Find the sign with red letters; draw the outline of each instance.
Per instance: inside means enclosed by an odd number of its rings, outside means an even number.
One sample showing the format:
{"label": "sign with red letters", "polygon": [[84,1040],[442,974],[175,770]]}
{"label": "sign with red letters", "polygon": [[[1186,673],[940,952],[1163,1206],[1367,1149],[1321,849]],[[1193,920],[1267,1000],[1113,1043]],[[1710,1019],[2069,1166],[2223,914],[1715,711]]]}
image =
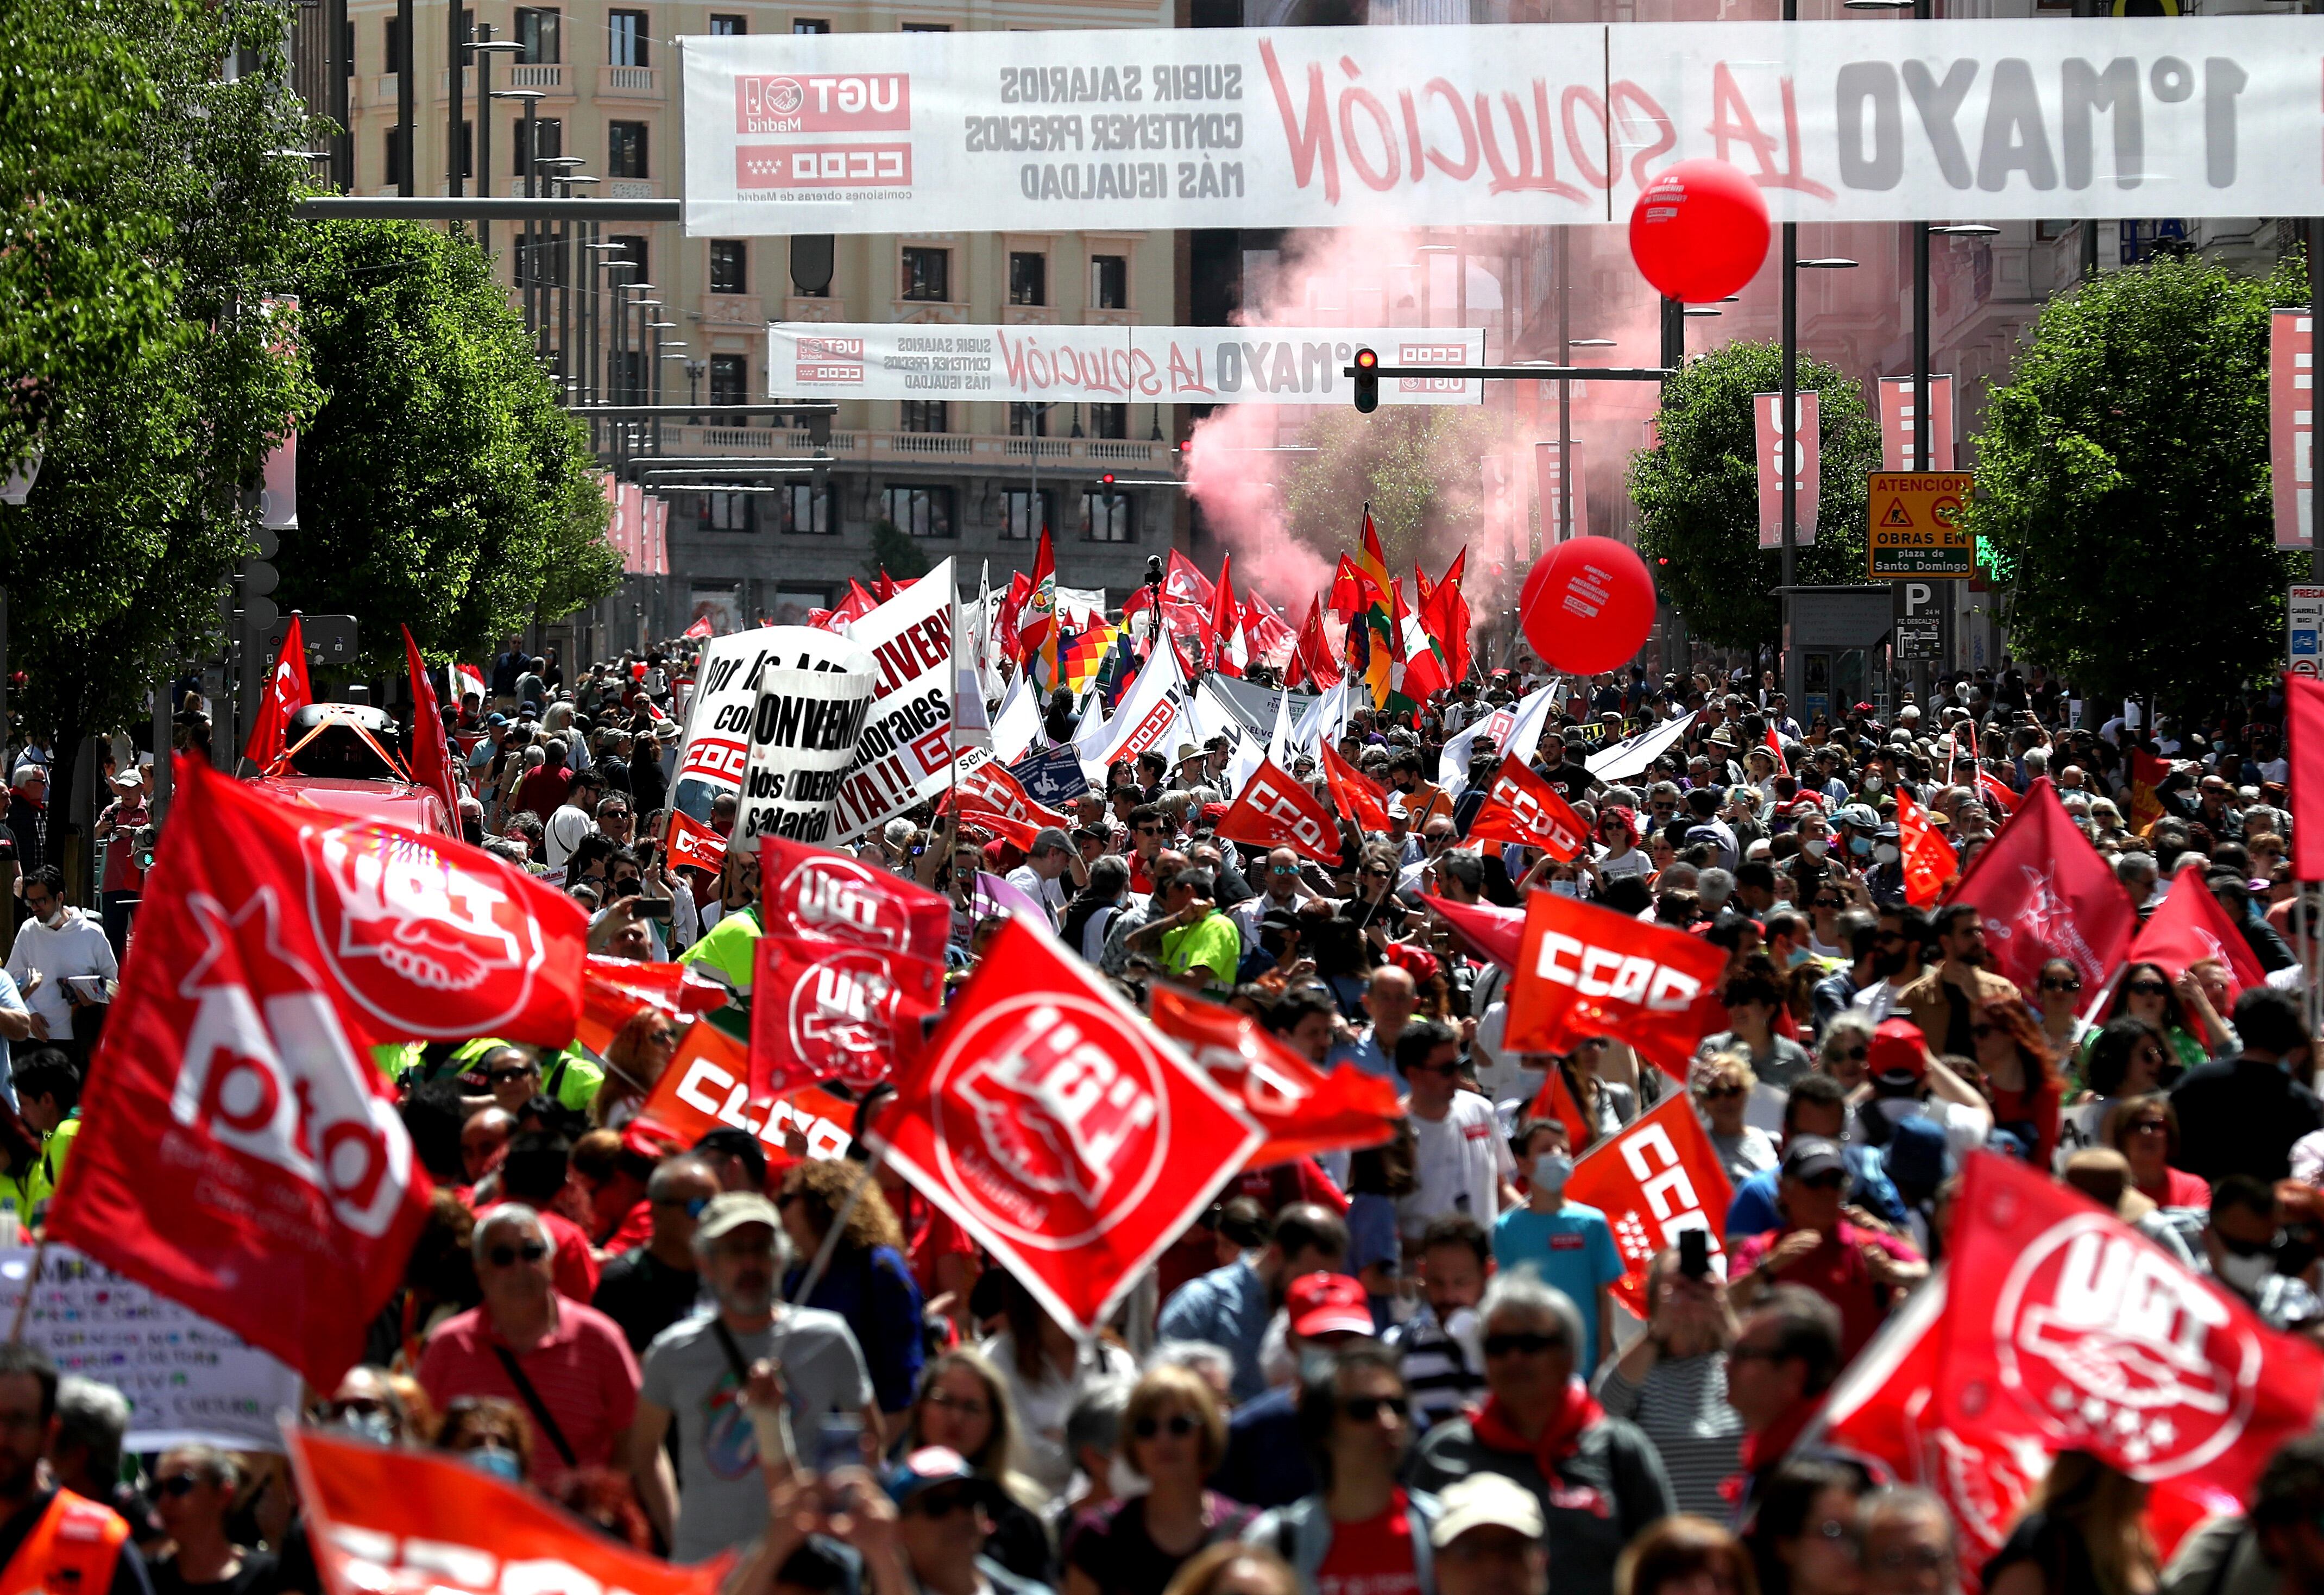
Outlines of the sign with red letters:
{"label": "sign with red letters", "polygon": [[1675,1093],[1612,1138],[1600,1142],[1577,1160],[1566,1188],[1568,1199],[1598,1209],[1605,1215],[1627,1268],[1624,1277],[1611,1288],[1641,1318],[1650,1315],[1646,1288],[1647,1268],[1656,1252],[1677,1246],[1680,1232],[1695,1228],[1708,1232],[1711,1256],[1720,1258],[1732,1186],[1686,1093]]}
{"label": "sign with red letters", "polygon": [[1557,789],[1520,759],[1512,756],[1503,760],[1483,804],[1471,821],[1467,837],[1471,841],[1500,841],[1542,849],[1562,862],[1578,857],[1589,845],[1588,829]]}

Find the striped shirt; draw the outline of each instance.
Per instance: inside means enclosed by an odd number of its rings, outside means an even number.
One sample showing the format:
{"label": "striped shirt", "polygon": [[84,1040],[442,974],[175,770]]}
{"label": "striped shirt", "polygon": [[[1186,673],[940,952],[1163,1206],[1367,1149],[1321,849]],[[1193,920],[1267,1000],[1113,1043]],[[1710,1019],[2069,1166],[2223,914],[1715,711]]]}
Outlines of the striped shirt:
{"label": "striped shirt", "polygon": [[[1481,1403],[1487,1395],[1480,1358],[1470,1356],[1462,1339],[1447,1332],[1430,1309],[1425,1306],[1412,1318],[1391,1332],[1390,1344],[1401,1353],[1401,1369],[1414,1412],[1416,1429],[1422,1430],[1462,1415],[1464,1406]],[[1454,1314],[1457,1325],[1469,1343],[1475,1344],[1482,1332],[1472,1308]]]}
{"label": "striped shirt", "polygon": [[1724,1521],[1732,1509],[1719,1489],[1721,1483],[1737,1472],[1744,1424],[1741,1415],[1728,1403],[1726,1358],[1724,1352],[1657,1360],[1641,1382],[1635,1384],[1623,1377],[1617,1362],[1609,1360],[1597,1393],[1608,1415],[1634,1421],[1659,1452],[1681,1511]]}

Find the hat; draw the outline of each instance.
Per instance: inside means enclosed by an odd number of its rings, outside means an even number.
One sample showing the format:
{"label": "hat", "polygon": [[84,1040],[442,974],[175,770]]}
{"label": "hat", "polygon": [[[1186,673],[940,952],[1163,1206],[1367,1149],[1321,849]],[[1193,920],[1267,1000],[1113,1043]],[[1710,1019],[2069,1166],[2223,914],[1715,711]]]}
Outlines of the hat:
{"label": "hat", "polygon": [[1858,801],[1843,806],[1831,816],[1835,823],[1867,830],[1876,829],[1880,823],[1878,814],[1870,807]]}
{"label": "hat", "polygon": [[1390,819],[1409,818],[1409,810],[1404,796],[1400,794],[1389,798],[1385,812]]}
{"label": "hat", "polygon": [[1286,1293],[1285,1303],[1288,1332],[1305,1340],[1333,1332],[1347,1332],[1369,1336],[1377,1332],[1365,1288],[1358,1279],[1341,1274],[1316,1271],[1294,1280]]}
{"label": "hat", "polygon": [[1052,848],[1069,852],[1074,850],[1074,844],[1065,831],[1056,826],[1043,826],[1038,830],[1028,853],[1035,856]]}
{"label": "hat", "polygon": [[1896,824],[1890,822],[1879,825],[1875,833],[1876,839],[1884,842],[1895,842],[1899,840],[1899,829]]}
{"label": "hat", "polygon": [[1532,1490],[1499,1473],[1480,1471],[1452,1481],[1438,1493],[1439,1514],[1429,1530],[1432,1547],[1440,1552],[1471,1530],[1482,1527],[1503,1527],[1536,1542],[1545,1535],[1545,1524],[1538,1499]]}
{"label": "hat", "polygon": [[125,791],[142,791],[143,784],[142,778],[134,771],[127,771],[110,778],[110,784],[118,789]]}
{"label": "hat", "polygon": [[726,1192],[711,1199],[700,1213],[695,1233],[698,1241],[712,1241],[740,1228],[760,1223],[779,1231],[782,1219],[773,1203],[760,1194],[745,1191]]}
{"label": "hat", "polygon": [[1781,816],[1795,820],[1812,817],[1821,817],[1824,811],[1821,804],[1813,797],[1802,797],[1779,811]]}
{"label": "hat", "polygon": [[908,819],[899,817],[888,822],[882,832],[884,841],[892,845],[901,845],[908,842],[916,828]]}
{"label": "hat", "polygon": [[1213,802],[1202,805],[1197,813],[1201,821],[1214,825],[1224,817],[1231,807],[1223,802]]}
{"label": "hat", "polygon": [[1879,1024],[1869,1049],[1868,1069],[1872,1078],[1895,1085],[1916,1083],[1925,1077],[1927,1064],[1926,1038],[1918,1026],[1908,1019],[1891,1018]]}
{"label": "hat", "polygon": [[1301,922],[1298,913],[1293,909],[1278,908],[1268,909],[1259,917],[1258,924],[1261,929],[1271,928],[1295,930],[1300,928]]}
{"label": "hat", "polygon": [[1803,1136],[1794,1138],[1786,1144],[1780,1169],[1783,1177],[1806,1180],[1828,1173],[1847,1171],[1841,1147],[1836,1142],[1823,1137]]}
{"label": "hat", "polygon": [[927,1490],[950,1483],[967,1482],[982,1485],[983,1480],[960,1453],[949,1447],[931,1445],[908,1452],[900,1461],[882,1473],[881,1482],[891,1500],[900,1507]]}
{"label": "hat", "polygon": [[1941,811],[1929,810],[1924,816],[1929,824],[1935,826],[1950,826],[1951,823],[1950,816]]}
{"label": "hat", "polygon": [[1184,762],[1200,756],[1200,750],[1192,742],[1181,742],[1177,746],[1174,762]]}

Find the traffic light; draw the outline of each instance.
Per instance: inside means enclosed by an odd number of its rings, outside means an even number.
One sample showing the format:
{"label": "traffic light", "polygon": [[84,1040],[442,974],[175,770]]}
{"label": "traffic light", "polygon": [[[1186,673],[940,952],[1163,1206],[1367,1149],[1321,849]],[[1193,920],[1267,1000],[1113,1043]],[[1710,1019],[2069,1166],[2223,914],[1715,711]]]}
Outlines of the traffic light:
{"label": "traffic light", "polygon": [[1377,410],[1379,402],[1378,354],[1369,346],[1359,346],[1354,353],[1354,407],[1359,413],[1371,413]]}
{"label": "traffic light", "polygon": [[1102,475],[1099,480],[1100,488],[1109,510],[1116,498],[1116,478],[1113,473],[1109,472]]}

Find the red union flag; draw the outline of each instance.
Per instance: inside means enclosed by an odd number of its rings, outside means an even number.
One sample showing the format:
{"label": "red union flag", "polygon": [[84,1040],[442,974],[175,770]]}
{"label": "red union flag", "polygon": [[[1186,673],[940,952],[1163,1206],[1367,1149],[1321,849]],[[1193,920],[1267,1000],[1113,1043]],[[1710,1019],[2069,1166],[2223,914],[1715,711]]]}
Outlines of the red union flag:
{"label": "red union flag", "polygon": [[1322,765],[1337,810],[1355,818],[1360,830],[1367,834],[1384,835],[1388,828],[1386,791],[1370,779],[1349,764],[1328,738],[1319,741]]}
{"label": "red union flag", "polygon": [[453,1455],[385,1447],[288,1425],[284,1432],[316,1557],[334,1595],[576,1595],[588,1590],[622,1590],[633,1595],[714,1595],[733,1567],[732,1554],[698,1564],[676,1564],[629,1549],[525,1486],[500,1480]]}
{"label": "red union flag", "polygon": [[2163,905],[2155,910],[2133,941],[2126,957],[2129,962],[2153,962],[2174,976],[2197,963],[2210,960],[2224,965],[2231,998],[2242,991],[2264,984],[2265,973],[2255,954],[2210,891],[2200,871],[2182,871],[2175,878]]}
{"label": "red union flag", "polygon": [[900,953],[942,965],[950,932],[950,907],[942,896],[844,853],[771,836],[761,840],[761,921],[766,932],[844,942],[876,951]]}
{"label": "red union flag", "polygon": [[[335,972],[327,949],[336,932],[308,907],[317,863],[305,816],[193,760],[176,763],[177,805],[163,836],[121,993],[91,1065],[82,1131],[51,1212],[49,1232],[283,1359],[318,1388],[329,1388],[361,1356],[366,1327],[399,1282],[430,1193],[386,1085],[364,1049],[373,1015]],[[581,954],[575,936],[571,974],[576,1011]]]}
{"label": "red union flag", "polygon": [[1974,859],[1949,900],[1976,906],[1985,927],[1990,968],[2024,991],[2034,989],[2042,964],[2053,956],[2073,963],[2087,987],[2096,989],[2126,954],[2136,928],[2136,910],[2111,869],[2071,823],[2047,777],[2041,777],[2024,794],[2022,809]]}
{"label": "red union flag", "polygon": [[1006,923],[919,1060],[898,1076],[896,1096],[872,1132],[904,1176],[1011,1270],[1061,1324],[1086,1334],[1103,1320],[1142,1272],[1263,1141],[1263,1132],[1210,1076],[1121,1001],[1045,933],[1017,918]]}
{"label": "red union flag", "polygon": [[1579,856],[1588,844],[1588,829],[1559,792],[1520,759],[1511,756],[1504,759],[1483,804],[1471,822],[1469,841],[1499,841],[1543,849],[1561,862]]}
{"label": "red union flag", "polygon": [[1562,1052],[1579,1037],[1600,1034],[1618,1037],[1667,1071],[1683,1078],[1688,1059],[1703,1034],[1697,1000],[1714,992],[1726,964],[1726,953],[1703,940],[1556,894],[1530,892],[1524,933],[1508,1001],[1505,1046],[1517,1052]]}
{"label": "red union flag", "polygon": [[836,1081],[859,1095],[889,1078],[898,1059],[918,1047],[920,1019],[941,1004],[944,965],[839,943],[762,936],[756,945],[749,1068],[752,1098],[777,1096],[798,1086]]}
{"label": "red union flag", "polygon": [[1156,1027],[1187,1047],[1192,1056],[1266,1132],[1267,1139],[1249,1159],[1250,1166],[1264,1167],[1319,1153],[1378,1146],[1392,1139],[1401,1112],[1396,1092],[1388,1083],[1344,1063],[1327,1075],[1283,1046],[1246,1016],[1157,984],[1151,991],[1151,1012]]}
{"label": "red union flag", "polygon": [[295,613],[290,622],[281,651],[263,687],[244,756],[262,773],[268,772],[285,752],[287,730],[294,715],[313,702],[303,644],[301,621]]}
{"label": "red union flag", "polygon": [[2088,1200],[1997,1154],[1969,1155],[1956,1225],[1941,1401],[1944,1417],[1956,1430],[2024,1422],[2050,1450],[2081,1449],[2144,1480],[2199,1480],[2243,1496],[2279,1443],[2309,1428],[2324,1385],[2324,1353],[2301,1338],[2267,1330],[2250,1309]]}
{"label": "red union flag", "polygon": [[1330,867],[1341,862],[1337,818],[1304,787],[1270,760],[1264,759],[1219,823],[1216,834],[1222,839],[1264,847],[1286,846]]}
{"label": "red union flag", "polygon": [[1896,814],[1907,901],[1914,907],[1925,908],[1941,899],[1945,885],[1958,873],[1958,862],[1950,844],[1938,835],[1923,807],[1901,788],[1895,794]]}
{"label": "red union flag", "polygon": [[670,809],[666,847],[671,868],[694,868],[715,874],[722,871],[729,841],[712,827],[696,820],[675,808]]}
{"label": "red union flag", "polygon": [[1472,958],[1494,963],[1513,974],[1517,964],[1525,926],[1524,910],[1503,908],[1483,902],[1469,905],[1456,904],[1436,896],[1423,894],[1422,901],[1443,921]]}
{"label": "red union flag", "polygon": [[2295,875],[2301,880],[2324,880],[2324,682],[2287,673],[2284,679],[2290,798],[2293,815],[2292,847]]}
{"label": "red union flag", "polygon": [[1611,1288],[1642,1318],[1649,1312],[1646,1295],[1646,1268],[1656,1252],[1677,1246],[1681,1231],[1696,1228],[1708,1233],[1711,1255],[1719,1256],[1732,1187],[1686,1093],[1675,1093],[1617,1135],[1597,1144],[1578,1158],[1566,1189],[1569,1199],[1603,1212],[1626,1266],[1625,1277]]}

